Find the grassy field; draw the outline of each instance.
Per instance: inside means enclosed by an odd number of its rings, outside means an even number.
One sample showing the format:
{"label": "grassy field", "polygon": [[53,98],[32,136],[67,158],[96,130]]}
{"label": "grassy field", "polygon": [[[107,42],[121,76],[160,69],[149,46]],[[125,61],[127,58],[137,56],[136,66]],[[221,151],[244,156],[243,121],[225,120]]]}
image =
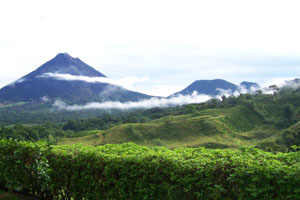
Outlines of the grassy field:
{"label": "grassy field", "polygon": [[74,138],[63,138],[59,140],[58,145],[81,143],[81,144],[97,146],[104,144],[117,144],[129,142],[133,142],[140,145],[153,146],[165,146],[169,148],[188,147],[196,147],[203,146],[209,148],[236,148],[242,145],[260,145],[275,142],[281,132],[275,127],[269,124],[265,124],[263,118],[258,114],[246,106],[241,105],[236,107],[226,108],[207,109],[196,113],[176,116],[169,116],[154,120],[147,123],[134,123],[118,125],[105,131],[101,131],[89,136]]}
{"label": "grassy field", "polygon": [[104,140],[103,133],[103,131],[97,130],[95,131],[90,131],[91,133],[91,135],[86,136],[82,137],[72,138],[61,138],[58,142],[59,145],[69,145],[79,143],[86,145],[98,146],[99,145],[103,144]]}

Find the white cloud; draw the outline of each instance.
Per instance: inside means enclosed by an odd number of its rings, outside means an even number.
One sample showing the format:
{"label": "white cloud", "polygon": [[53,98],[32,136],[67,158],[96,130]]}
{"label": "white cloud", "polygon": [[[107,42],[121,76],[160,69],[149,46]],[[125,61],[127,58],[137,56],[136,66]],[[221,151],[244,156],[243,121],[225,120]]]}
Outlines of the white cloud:
{"label": "white cloud", "polygon": [[[186,86],[171,84],[173,85],[168,85],[168,83],[164,84],[166,85],[162,84],[156,85],[155,84],[151,85],[152,84],[147,85],[143,85],[139,87],[136,87],[135,90],[136,91],[146,94],[154,96],[167,97],[171,95],[184,89]],[[154,80],[153,82],[155,82]]]}
{"label": "white cloud", "polygon": [[267,88],[272,85],[278,85],[276,86],[281,87],[285,86],[287,81],[290,81],[294,79],[290,78],[280,77],[282,78],[274,78],[270,80],[271,81],[265,83],[265,84],[262,86]]}
{"label": "white cloud", "polygon": [[107,83],[121,86],[127,89],[133,89],[135,83],[142,82],[149,80],[145,77],[140,78],[134,77],[128,77],[121,79],[115,80],[117,79],[113,79],[102,77],[92,77],[84,76],[78,75],[80,76],[68,74],[52,73],[45,73],[45,74],[37,76],[37,78],[53,78],[58,80],[71,81],[82,81],[92,83]]}
{"label": "white cloud", "polygon": [[49,102],[50,100],[48,96],[44,96],[40,99],[45,102]]}
{"label": "white cloud", "polygon": [[[265,84],[265,88],[270,88],[268,87],[272,85],[276,85],[280,88],[287,88],[298,89],[300,86],[300,84],[299,77],[296,81],[294,77],[293,79],[287,78],[276,78],[272,80],[272,81]],[[271,89],[268,90],[272,91]]]}
{"label": "white cloud", "polygon": [[120,88],[115,85],[109,85],[105,87],[99,95],[100,96],[105,99],[107,97],[109,97],[116,92],[119,91]]}
{"label": "white cloud", "polygon": [[8,86],[13,87],[17,84],[20,83],[27,81],[26,80],[26,78],[21,78],[9,84],[8,85]]}
{"label": "white cloud", "polygon": [[82,110],[93,109],[125,109],[143,108],[164,107],[179,105],[189,104],[194,103],[199,103],[207,101],[212,98],[213,97],[211,97],[207,95],[200,95],[195,92],[191,95],[188,95],[184,96],[180,95],[175,97],[169,98],[153,98],[145,100],[141,100],[136,102],[127,102],[123,103],[118,101],[109,101],[101,103],[97,102],[94,102],[88,103],[84,105],[68,105],[62,101],[58,100],[54,103],[53,107],[58,109],[62,109],[70,111]]}
{"label": "white cloud", "polygon": [[227,90],[219,88],[216,88],[216,90],[220,92],[220,95],[218,96],[223,96],[223,95],[227,97],[231,96],[233,93],[234,92],[230,89]]}

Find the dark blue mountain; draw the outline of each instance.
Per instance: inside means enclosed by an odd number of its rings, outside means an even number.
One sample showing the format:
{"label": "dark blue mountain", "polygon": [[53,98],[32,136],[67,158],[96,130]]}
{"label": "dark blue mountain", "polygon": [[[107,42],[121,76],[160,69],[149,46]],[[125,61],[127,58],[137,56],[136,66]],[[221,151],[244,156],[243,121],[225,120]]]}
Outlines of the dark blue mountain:
{"label": "dark blue mountain", "polygon": [[240,83],[240,86],[242,86],[248,90],[249,92],[251,89],[252,88],[260,88],[260,85],[256,83],[252,82],[250,82],[244,81]]}
{"label": "dark blue mountain", "polygon": [[178,94],[185,95],[189,95],[193,94],[194,91],[198,92],[199,94],[214,95],[212,96],[221,94],[221,90],[225,90],[229,91],[234,92],[238,90],[238,86],[234,84],[224,80],[220,79],[216,79],[214,80],[198,80],[194,82],[186,88],[183,90],[172,95],[173,96],[180,95]]}
{"label": "dark blue mountain", "polygon": [[94,101],[105,101],[109,100],[114,101],[136,101],[142,99],[150,98],[150,96],[136,92],[128,90],[119,86],[106,83],[102,83],[98,82],[94,83],[76,80],[61,80],[46,76],[50,73],[55,74],[66,74],[75,76],[96,77],[106,77],[106,76],[85,63],[78,58],[74,58],[66,53],[59,53],[56,57],[42,65],[37,69],[13,83],[4,87],[0,91],[0,103],[15,102],[21,102],[52,101],[58,99],[63,100],[69,103],[84,103]]}

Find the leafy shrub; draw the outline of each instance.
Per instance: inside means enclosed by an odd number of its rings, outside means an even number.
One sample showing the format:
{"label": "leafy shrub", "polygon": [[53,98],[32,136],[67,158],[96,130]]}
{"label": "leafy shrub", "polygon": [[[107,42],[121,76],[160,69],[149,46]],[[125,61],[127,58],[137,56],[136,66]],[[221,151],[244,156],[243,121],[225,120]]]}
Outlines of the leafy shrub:
{"label": "leafy shrub", "polygon": [[[51,199],[187,199],[300,199],[300,162],[300,152],[281,153],[275,154],[263,151],[250,147],[243,147],[240,151],[224,150],[213,150],[202,148],[182,148],[171,150],[161,147],[149,148],[133,144],[109,145],[93,147],[79,145],[67,146],[57,146],[50,150],[45,152],[46,146],[39,144],[1,140],[0,145],[1,167],[0,184],[7,184],[8,182],[21,186],[20,190],[29,189],[33,195],[41,196],[46,191],[48,195],[51,194]],[[43,173],[34,173],[39,170],[34,163],[40,163],[41,169],[48,169]],[[36,152],[28,154],[31,156],[22,156],[26,152]],[[46,185],[49,190],[44,190]],[[28,163],[31,168],[27,169]]]}
{"label": "leafy shrub", "polygon": [[155,146],[165,146],[165,143],[160,139],[157,138],[152,140],[152,144]]}
{"label": "leafy shrub", "polygon": [[139,130],[133,129],[135,128],[131,125],[130,125],[126,128],[125,133],[129,140],[138,141],[143,139],[143,135]]}
{"label": "leafy shrub", "polygon": [[292,104],[285,104],[283,107],[283,111],[284,115],[289,122],[293,123],[295,116],[295,111],[294,111],[295,109]]}
{"label": "leafy shrub", "polygon": [[6,188],[11,191],[21,191],[27,194],[36,196],[40,198],[47,199],[49,196],[51,191],[50,182],[50,172],[51,170],[46,157],[47,152],[50,150],[49,146],[45,143],[17,142],[13,140],[0,140],[0,186]]}

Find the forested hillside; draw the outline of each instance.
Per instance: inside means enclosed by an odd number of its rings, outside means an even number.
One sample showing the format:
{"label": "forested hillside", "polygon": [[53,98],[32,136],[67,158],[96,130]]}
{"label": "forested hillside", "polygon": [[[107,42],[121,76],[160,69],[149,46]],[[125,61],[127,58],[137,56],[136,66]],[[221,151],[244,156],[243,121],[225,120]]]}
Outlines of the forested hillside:
{"label": "forested hillside", "polygon": [[222,100],[214,99],[204,103],[166,108],[156,108],[144,110],[142,109],[126,113],[114,113],[102,115],[96,118],[72,120],[64,123],[54,124],[49,123],[42,125],[17,125],[10,127],[3,127],[0,129],[1,137],[35,141],[40,140],[45,140],[49,141],[53,144],[66,144],[81,143],[96,146],[106,144],[116,144],[129,142],[133,142],[141,145],[154,146],[165,146],[169,148],[186,147],[196,147],[203,146],[209,148],[237,148],[242,145],[254,145],[262,149],[273,151],[283,151],[287,149],[292,145],[296,145],[300,144],[300,140],[298,136],[300,115],[299,113],[300,109],[300,94],[297,90],[283,89],[278,93],[273,95],[259,94],[242,94],[237,97],[232,96],[228,97],[223,96]]}

